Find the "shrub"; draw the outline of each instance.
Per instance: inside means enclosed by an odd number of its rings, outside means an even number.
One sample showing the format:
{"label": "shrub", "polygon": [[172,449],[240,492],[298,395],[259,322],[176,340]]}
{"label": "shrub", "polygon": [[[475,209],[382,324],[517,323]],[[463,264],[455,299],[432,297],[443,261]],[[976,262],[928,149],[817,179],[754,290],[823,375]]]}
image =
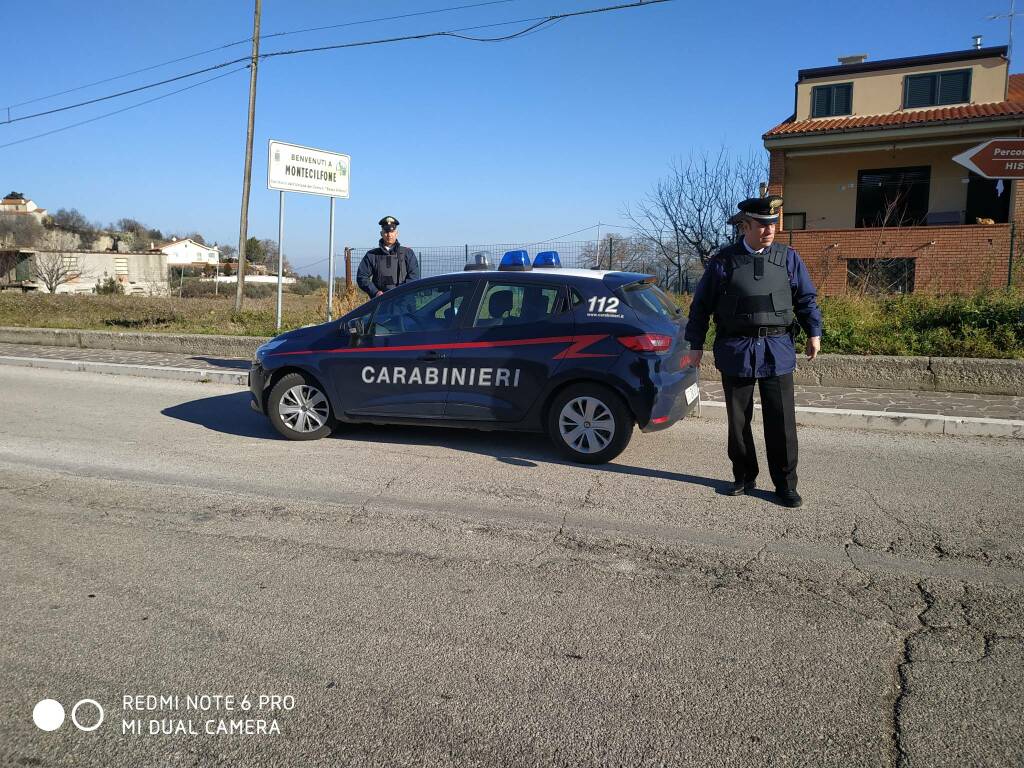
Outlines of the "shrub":
{"label": "shrub", "polygon": [[124,286],[112,276],[104,280],[97,280],[94,292],[99,295],[119,295],[124,294]]}

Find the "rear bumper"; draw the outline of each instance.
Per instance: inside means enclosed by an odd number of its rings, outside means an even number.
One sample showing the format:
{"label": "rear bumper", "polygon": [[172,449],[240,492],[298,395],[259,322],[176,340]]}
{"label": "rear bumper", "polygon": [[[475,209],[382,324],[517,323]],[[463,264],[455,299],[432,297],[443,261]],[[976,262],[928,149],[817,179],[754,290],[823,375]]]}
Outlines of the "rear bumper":
{"label": "rear bumper", "polygon": [[263,396],[268,376],[260,363],[256,362],[251,366],[248,375],[248,384],[251,396],[250,407],[254,410],[260,413],[264,413],[264,409],[263,404],[264,400]]}
{"label": "rear bumper", "polygon": [[691,414],[696,408],[699,401],[699,389],[698,370],[693,367],[688,367],[670,377],[664,376],[656,390],[650,418],[647,423],[641,425],[641,432],[653,432],[668,428],[681,419]]}

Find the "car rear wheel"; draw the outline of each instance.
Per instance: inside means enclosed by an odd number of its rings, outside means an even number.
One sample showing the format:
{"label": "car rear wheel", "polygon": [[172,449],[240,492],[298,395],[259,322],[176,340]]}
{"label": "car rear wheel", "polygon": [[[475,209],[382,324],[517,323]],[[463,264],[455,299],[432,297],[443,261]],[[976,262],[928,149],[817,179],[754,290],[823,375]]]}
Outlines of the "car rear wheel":
{"label": "car rear wheel", "polygon": [[604,463],[616,457],[626,448],[632,435],[634,424],[634,419],[620,396],[607,387],[595,384],[580,384],[568,387],[559,394],[552,403],[548,415],[548,435],[558,450],[573,461],[592,464]]}
{"label": "car rear wheel", "polygon": [[289,373],[281,378],[272,389],[268,399],[268,414],[273,425],[281,435],[291,440],[314,440],[330,435],[335,423],[327,396],[320,384],[313,378],[301,373]]}

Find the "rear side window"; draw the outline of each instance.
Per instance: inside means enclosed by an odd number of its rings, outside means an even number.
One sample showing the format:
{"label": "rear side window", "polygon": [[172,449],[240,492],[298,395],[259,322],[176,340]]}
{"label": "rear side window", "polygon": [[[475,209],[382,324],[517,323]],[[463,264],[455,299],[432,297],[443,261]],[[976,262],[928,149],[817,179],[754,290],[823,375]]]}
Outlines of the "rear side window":
{"label": "rear side window", "polygon": [[641,283],[628,284],[622,288],[625,303],[640,314],[647,315],[654,315],[670,319],[675,318],[679,313],[679,308],[665,292],[652,283]]}
{"label": "rear side window", "polygon": [[559,288],[536,285],[527,286],[514,284],[491,282],[487,286],[480,303],[474,323],[474,327],[493,327],[543,321],[560,311]]}

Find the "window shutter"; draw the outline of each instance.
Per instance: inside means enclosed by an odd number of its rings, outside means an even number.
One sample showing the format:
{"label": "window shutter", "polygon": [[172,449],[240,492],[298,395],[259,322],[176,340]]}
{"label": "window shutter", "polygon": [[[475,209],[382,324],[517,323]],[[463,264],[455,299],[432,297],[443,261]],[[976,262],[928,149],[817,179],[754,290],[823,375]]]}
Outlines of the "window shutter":
{"label": "window shutter", "polygon": [[814,87],[812,96],[813,106],[812,117],[822,117],[830,115],[831,107],[831,88],[824,86]]}
{"label": "window shutter", "polygon": [[833,109],[832,114],[837,115],[848,115],[852,113],[852,84],[842,84],[834,87]]}
{"label": "window shutter", "polygon": [[917,76],[907,76],[906,83],[905,107],[909,108],[931,106],[935,104],[935,75],[921,75]]}
{"label": "window shutter", "polygon": [[969,92],[969,70],[943,73],[939,77],[938,104],[951,104],[962,103],[970,101]]}

